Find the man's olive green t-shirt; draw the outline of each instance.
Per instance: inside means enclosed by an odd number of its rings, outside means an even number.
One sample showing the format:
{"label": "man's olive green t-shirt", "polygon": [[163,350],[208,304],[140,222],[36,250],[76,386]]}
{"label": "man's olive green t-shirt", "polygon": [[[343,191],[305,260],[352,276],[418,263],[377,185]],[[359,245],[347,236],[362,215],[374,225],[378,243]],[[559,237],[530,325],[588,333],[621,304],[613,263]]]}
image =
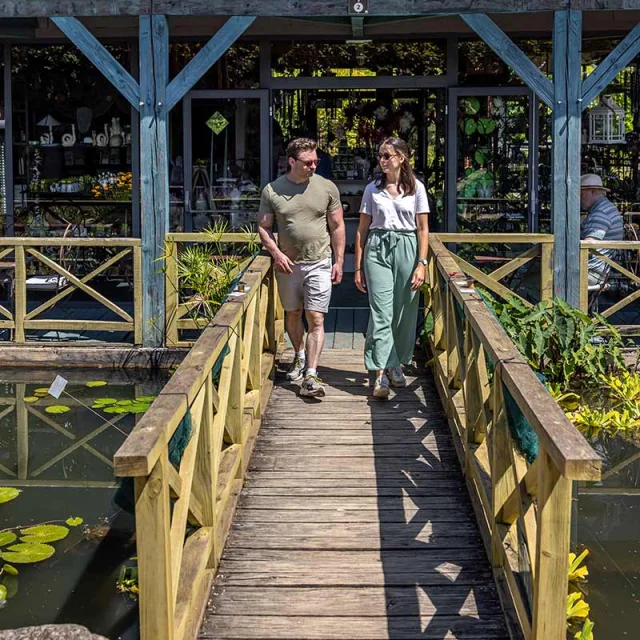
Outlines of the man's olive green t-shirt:
{"label": "man's olive green t-shirt", "polygon": [[341,206],[338,189],[334,183],[314,173],[307,182],[296,184],[284,175],[267,185],[262,192],[260,207],[260,213],[274,214],[277,225],[279,248],[295,263],[312,263],[321,261],[331,256],[330,239],[327,219],[327,215]]}

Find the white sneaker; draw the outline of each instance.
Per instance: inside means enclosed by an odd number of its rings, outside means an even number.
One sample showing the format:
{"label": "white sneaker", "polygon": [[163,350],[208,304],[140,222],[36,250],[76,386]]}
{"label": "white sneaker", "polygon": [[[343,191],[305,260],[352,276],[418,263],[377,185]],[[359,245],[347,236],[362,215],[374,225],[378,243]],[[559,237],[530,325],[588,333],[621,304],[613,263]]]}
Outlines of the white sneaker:
{"label": "white sneaker", "polygon": [[389,384],[389,380],[386,374],[384,373],[377,377],[374,386],[373,395],[377,398],[388,398],[390,391]]}
{"label": "white sneaker", "polygon": [[388,370],[389,379],[390,379],[391,386],[398,388],[403,388],[407,386],[407,381],[405,376],[403,372],[402,365],[398,365],[397,367],[394,367]]}
{"label": "white sneaker", "polygon": [[301,380],[303,377],[306,364],[305,359],[300,357],[296,356],[290,368],[286,374],[286,380],[291,381],[291,382]]}

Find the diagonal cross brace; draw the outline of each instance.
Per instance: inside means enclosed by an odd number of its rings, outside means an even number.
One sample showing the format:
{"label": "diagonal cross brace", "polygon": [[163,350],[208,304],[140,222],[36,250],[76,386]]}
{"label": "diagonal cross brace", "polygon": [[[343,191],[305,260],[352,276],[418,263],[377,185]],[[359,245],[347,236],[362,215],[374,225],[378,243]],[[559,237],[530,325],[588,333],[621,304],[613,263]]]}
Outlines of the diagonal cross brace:
{"label": "diagonal cross brace", "polygon": [[554,99],[554,90],[553,83],[541,72],[524,52],[485,14],[461,14],[461,18],[483,39],[485,43],[495,51],[522,79],[549,107],[553,109]]}

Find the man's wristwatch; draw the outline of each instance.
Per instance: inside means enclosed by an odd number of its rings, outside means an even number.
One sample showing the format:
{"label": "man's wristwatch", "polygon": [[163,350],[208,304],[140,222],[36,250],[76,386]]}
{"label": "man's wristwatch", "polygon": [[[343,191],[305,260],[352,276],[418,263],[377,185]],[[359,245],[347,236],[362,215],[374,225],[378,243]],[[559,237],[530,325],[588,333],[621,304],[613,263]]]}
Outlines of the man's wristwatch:
{"label": "man's wristwatch", "polygon": [[428,264],[428,263],[427,259],[421,258],[417,261],[426,267]]}

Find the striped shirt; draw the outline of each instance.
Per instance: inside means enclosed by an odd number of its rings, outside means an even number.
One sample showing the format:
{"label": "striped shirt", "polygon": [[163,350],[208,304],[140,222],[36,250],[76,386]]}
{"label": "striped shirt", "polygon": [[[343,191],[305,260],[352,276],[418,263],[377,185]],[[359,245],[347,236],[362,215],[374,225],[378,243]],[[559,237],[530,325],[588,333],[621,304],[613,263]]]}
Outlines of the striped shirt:
{"label": "striped shirt", "polygon": [[[612,202],[606,198],[602,198],[592,206],[581,226],[581,239],[589,238],[598,240],[621,241],[624,237],[624,229],[622,216]],[[609,265],[598,256],[590,255],[588,266],[589,274],[592,278],[603,281],[609,270]],[[616,254],[616,249],[605,249],[600,252],[613,260]]]}

